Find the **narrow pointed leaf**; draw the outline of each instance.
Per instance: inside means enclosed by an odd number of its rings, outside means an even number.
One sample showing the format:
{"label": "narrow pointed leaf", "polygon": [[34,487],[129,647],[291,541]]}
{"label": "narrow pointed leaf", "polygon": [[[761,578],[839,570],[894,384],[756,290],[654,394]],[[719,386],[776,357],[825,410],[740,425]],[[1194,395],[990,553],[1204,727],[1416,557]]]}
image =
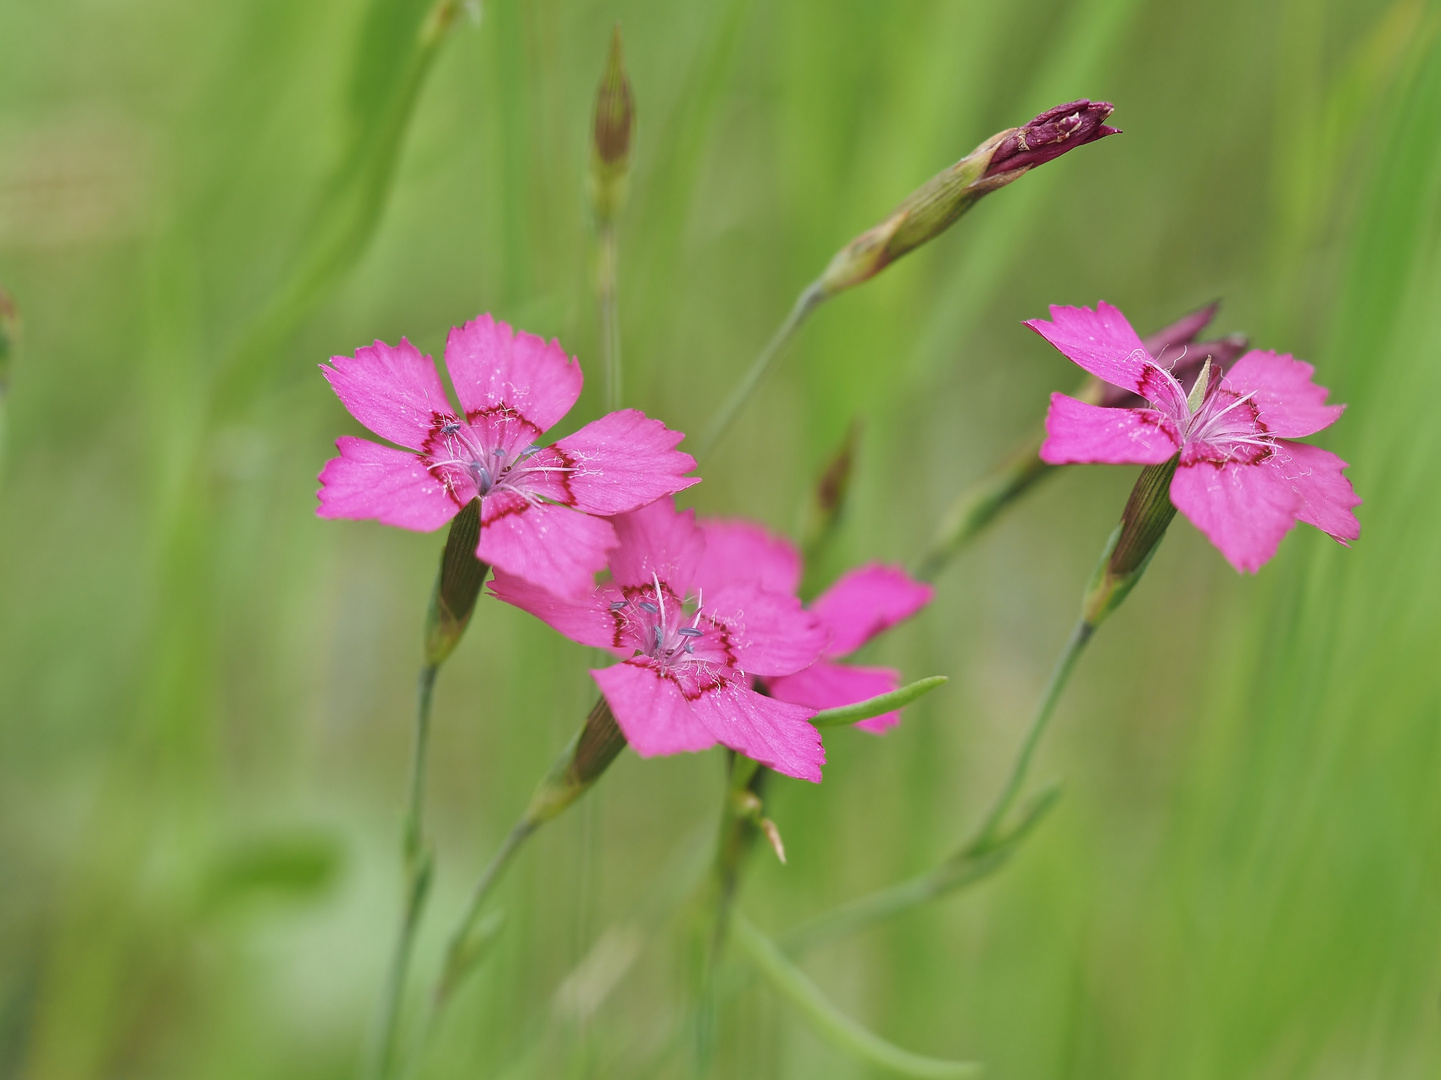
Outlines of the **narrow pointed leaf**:
{"label": "narrow pointed leaf", "polygon": [[902,687],[897,690],[849,705],[820,711],[810,720],[817,727],[848,725],[901,708],[948,681],[948,677],[938,675],[925,678]]}

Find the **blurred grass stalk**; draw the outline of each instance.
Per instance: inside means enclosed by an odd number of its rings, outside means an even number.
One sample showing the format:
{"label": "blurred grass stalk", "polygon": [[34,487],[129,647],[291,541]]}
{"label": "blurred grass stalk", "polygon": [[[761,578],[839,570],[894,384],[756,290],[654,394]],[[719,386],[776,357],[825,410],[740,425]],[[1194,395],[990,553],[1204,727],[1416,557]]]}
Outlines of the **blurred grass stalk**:
{"label": "blurred grass stalk", "polygon": [[737,389],[723,402],[701,445],[698,460],[707,460],[765,377],[777,357],[816,307],[837,294],[871,279],[895,261],[944,233],[982,197],[1015,181],[1032,169],[1073,149],[1119,132],[1103,123],[1114,109],[1109,103],[1080,100],[1053,107],[1021,127],[1002,130],[988,138],[965,157],[936,175],[907,197],[886,219],[854,239],[836,254],[818,279],[804,288],[784,321],[747,371]]}
{"label": "blurred grass stalk", "polygon": [[110,924],[109,909],[130,907],[141,875],[162,835],[152,819],[167,816],[162,797],[136,801],[126,795],[138,785],[174,799],[190,788],[211,702],[214,639],[214,583],[220,501],[214,486],[215,437],[248,410],[266,387],[291,333],[336,290],[373,238],[389,197],[405,137],[427,77],[462,8],[461,0],[371,0],[349,74],[358,97],[348,138],[320,193],[287,272],[238,345],[207,379],[190,377],[198,368],[193,330],[173,308],[192,306],[191,223],[181,214],[157,254],[153,300],[157,311],[151,363],[175,365],[160,376],[186,401],[167,402],[167,414],[156,419],[169,440],[157,460],[159,506],[152,518],[155,527],[156,617],[140,720],[109,767],[91,824],[93,864],[83,868],[64,940],[84,941],[84,949],[56,953],[46,996],[37,1006],[37,1034],[29,1051],[34,1076],[87,1074],[111,1053],[125,1010],[100,1005],[82,1039],[67,1018],[72,1010],[98,1002],[119,1002],[139,952],[142,926],[120,922],[100,937],[81,931],[86,925]]}

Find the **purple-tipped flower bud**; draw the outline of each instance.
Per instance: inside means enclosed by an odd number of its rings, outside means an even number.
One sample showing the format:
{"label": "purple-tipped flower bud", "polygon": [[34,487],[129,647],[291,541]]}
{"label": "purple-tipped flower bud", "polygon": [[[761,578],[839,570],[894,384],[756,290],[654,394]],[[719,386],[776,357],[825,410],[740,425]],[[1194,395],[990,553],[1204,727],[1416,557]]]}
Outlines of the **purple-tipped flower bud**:
{"label": "purple-tipped flower bud", "polygon": [[620,26],[616,24],[606,65],[597,93],[594,115],[591,171],[591,198],[595,214],[600,221],[608,222],[618,213],[625,200],[635,119],[634,97],[624,66]]}
{"label": "purple-tipped flower bud", "polygon": [[1030,168],[1047,162],[1077,147],[1117,133],[1120,129],[1103,124],[1115,108],[1108,102],[1081,100],[1055,107],[1041,114],[1027,124],[1008,133],[996,148],[984,175],[990,177],[1006,172]]}
{"label": "purple-tipped flower bud", "polygon": [[1102,123],[1112,112],[1111,104],[1084,100],[1053,108],[1022,127],[999,132],[982,143],[973,152],[917,189],[883,222],[859,236],[836,255],[814,287],[820,300],[865,281],[905,254],[941,234],[983,196],[1016,180],[1031,168],[1075,148],[1119,131]]}

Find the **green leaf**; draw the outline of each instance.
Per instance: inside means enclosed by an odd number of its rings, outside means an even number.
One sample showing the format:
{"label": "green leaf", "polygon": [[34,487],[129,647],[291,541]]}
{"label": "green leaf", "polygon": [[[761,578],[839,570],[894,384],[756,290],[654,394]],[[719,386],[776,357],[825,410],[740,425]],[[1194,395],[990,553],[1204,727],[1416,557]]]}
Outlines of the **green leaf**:
{"label": "green leaf", "polygon": [[919,680],[897,690],[846,706],[820,711],[810,721],[816,727],[848,725],[901,708],[948,681],[948,677],[936,675]]}
{"label": "green leaf", "polygon": [[899,1075],[934,1080],[977,1076],[982,1068],[978,1063],[933,1058],[911,1052],[888,1042],[843,1013],[823,994],[817,986],[784,955],[776,945],[739,912],[734,913],[732,928],[734,940],[778,992],[791,1001],[810,1022],[816,1032],[839,1049],[873,1065]]}

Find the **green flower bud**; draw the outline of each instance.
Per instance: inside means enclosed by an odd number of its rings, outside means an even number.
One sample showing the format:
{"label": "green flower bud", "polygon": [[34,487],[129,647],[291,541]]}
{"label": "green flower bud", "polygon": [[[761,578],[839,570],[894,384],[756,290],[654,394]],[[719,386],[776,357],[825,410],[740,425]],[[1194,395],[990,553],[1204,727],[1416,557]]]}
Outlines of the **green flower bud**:
{"label": "green flower bud", "polygon": [[818,283],[823,298],[868,280],[895,260],[944,232],[981,197],[1010,183],[1030,170],[1076,147],[1119,132],[1103,123],[1114,109],[1109,103],[1081,100],[1052,108],[1020,128],[1007,129],[990,137],[968,155],[917,189],[884,221],[856,238],[834,257]]}

